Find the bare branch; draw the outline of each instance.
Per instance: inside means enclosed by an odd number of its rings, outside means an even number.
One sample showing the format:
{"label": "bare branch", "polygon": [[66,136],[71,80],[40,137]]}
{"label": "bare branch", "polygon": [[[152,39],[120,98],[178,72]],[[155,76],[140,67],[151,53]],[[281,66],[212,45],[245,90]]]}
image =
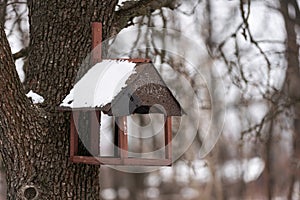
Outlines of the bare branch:
{"label": "bare branch", "polygon": [[123,3],[123,6],[120,6],[118,11],[116,11],[114,21],[114,27],[116,32],[118,32],[122,29],[132,24],[128,23],[135,17],[148,15],[158,9],[165,7],[169,8],[173,10],[176,8],[176,1],[172,0],[141,0],[139,1],[127,1]]}
{"label": "bare branch", "polygon": [[269,59],[262,49],[258,43],[254,38],[250,30],[248,21],[250,14],[251,1],[249,0],[248,0],[247,9],[248,7],[247,15],[245,14],[244,9],[244,5],[243,0],[240,0],[240,9],[242,14],[243,24],[243,34],[246,40],[247,40],[247,36],[246,32],[247,32],[250,39],[250,42],[256,46],[256,47],[263,56],[266,62],[267,62],[267,66],[270,71],[271,63]]}
{"label": "bare branch", "polygon": [[[15,16],[13,20],[13,22],[11,26],[11,28],[8,34],[7,35],[8,37],[12,35],[14,32],[16,28],[20,33],[24,33],[24,29],[23,31],[21,23],[26,17],[27,11],[26,9],[21,12],[19,9],[21,8],[16,4],[14,4],[10,3],[10,4],[12,7],[12,11],[14,12]],[[8,20],[7,18],[6,20]]]}
{"label": "bare branch", "polygon": [[298,25],[299,27],[300,25],[300,9],[296,0],[291,0],[290,2],[293,7],[294,5],[295,13],[295,17],[293,20],[289,15],[289,13],[283,10],[281,10],[283,9],[272,5],[267,5],[267,8],[271,9],[278,12],[286,17],[286,19],[287,19],[292,22]]}
{"label": "bare branch", "polygon": [[197,8],[201,2],[203,0],[198,0],[194,6],[193,7],[191,11],[189,12],[180,10],[179,8],[178,11],[188,16],[190,16],[194,14],[195,14],[195,12]]}
{"label": "bare branch", "polygon": [[6,4],[8,5],[6,6],[17,4],[27,4],[27,2],[11,2]]}
{"label": "bare branch", "polygon": [[7,4],[8,4],[7,0],[1,0],[0,3],[0,23],[3,23],[4,25],[6,16]]}
{"label": "bare branch", "polygon": [[18,52],[13,54],[13,59],[16,60],[20,58],[27,57],[29,52],[29,47],[25,47],[27,48],[24,48],[19,51]]}

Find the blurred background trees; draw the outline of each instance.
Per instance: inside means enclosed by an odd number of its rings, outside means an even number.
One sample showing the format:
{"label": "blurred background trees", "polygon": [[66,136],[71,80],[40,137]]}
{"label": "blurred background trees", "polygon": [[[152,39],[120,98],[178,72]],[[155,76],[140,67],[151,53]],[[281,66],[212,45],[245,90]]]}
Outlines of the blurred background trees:
{"label": "blurred background trees", "polygon": [[[300,199],[300,123],[299,119],[300,109],[299,103],[300,95],[299,53],[300,13],[298,0],[194,0],[176,1],[158,0],[142,1],[120,1],[116,10],[119,16],[116,27],[128,27],[121,30],[117,28],[111,33],[112,38],[108,43],[108,57],[124,56],[139,57],[150,57],[154,62],[168,84],[175,88],[182,88],[185,83],[191,86],[198,102],[199,116],[194,116],[200,120],[196,135],[188,149],[171,167],[165,167],[149,173],[126,173],[106,167],[101,167],[100,181],[102,189],[102,199],[155,199],[160,200],[175,199],[291,199],[295,200]],[[26,58],[29,42],[27,1],[11,0],[0,0],[0,18],[5,28],[15,59],[21,81],[26,80]],[[190,104],[190,98],[179,94],[181,103],[186,105]],[[181,124],[189,134],[189,125]],[[139,12],[131,15],[131,10],[139,10]],[[145,145],[155,145],[155,140]],[[184,78],[184,84],[178,80]],[[142,6],[146,9],[136,9]]]}

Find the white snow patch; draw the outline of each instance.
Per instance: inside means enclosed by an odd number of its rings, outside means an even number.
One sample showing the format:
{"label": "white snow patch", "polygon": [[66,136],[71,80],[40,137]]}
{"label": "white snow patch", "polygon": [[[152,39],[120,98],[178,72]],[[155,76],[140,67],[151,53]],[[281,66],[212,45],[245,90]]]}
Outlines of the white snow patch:
{"label": "white snow patch", "polygon": [[243,164],[244,174],[243,178],[245,182],[249,182],[254,181],[261,175],[264,169],[265,165],[263,160],[257,157],[253,158],[244,162]]}
{"label": "white snow patch", "polygon": [[221,168],[221,172],[223,177],[227,180],[231,182],[235,182],[239,179],[243,179],[246,183],[248,182],[255,181],[262,173],[265,166],[264,162],[261,158],[255,157],[250,159],[245,159],[242,161],[236,160],[232,160],[225,163]]}
{"label": "white snow patch", "polygon": [[145,183],[146,185],[152,187],[159,187],[159,184],[160,186],[162,179],[161,181],[161,176],[157,174],[151,174],[146,178]]}
{"label": "white snow patch", "polygon": [[176,172],[175,177],[177,182],[182,183],[189,183],[190,179],[191,170],[189,166],[185,163],[180,161],[176,164],[175,168]]}
{"label": "white snow patch", "polygon": [[[115,11],[117,11],[121,8],[119,7],[122,7],[124,2],[129,1],[127,0],[119,0],[117,5],[115,9]],[[138,0],[134,0],[136,1]]]}
{"label": "white snow patch", "polygon": [[223,177],[227,180],[231,182],[235,182],[241,177],[242,171],[240,161],[236,160],[230,160],[232,161],[228,161],[222,166],[221,171]]}
{"label": "white snow patch", "polygon": [[103,60],[102,62],[98,63],[91,68],[75,85],[60,105],[61,106],[73,108],[94,107],[100,107],[105,105],[111,102],[114,97],[126,86],[126,81],[131,74],[135,73],[134,68],[137,64],[130,62],[126,61],[110,60]]}
{"label": "white snow patch", "polygon": [[34,104],[42,103],[44,102],[44,98],[40,95],[36,93],[31,90],[25,95],[29,98],[31,98],[31,99]]}
{"label": "white snow patch", "polygon": [[154,187],[151,187],[146,190],[145,191],[145,196],[150,199],[157,199],[159,197],[160,193],[159,189]]}
{"label": "white snow patch", "polygon": [[212,175],[208,166],[205,160],[197,160],[193,161],[193,170],[191,175],[193,179],[198,181],[200,183],[207,183],[212,180]]}
{"label": "white snow patch", "polygon": [[130,195],[130,191],[126,188],[124,187],[122,187],[118,189],[118,197],[121,199],[128,199]]}
{"label": "white snow patch", "polygon": [[188,199],[194,199],[199,196],[199,191],[198,191],[195,189],[189,187],[185,187],[181,189],[180,193],[183,197],[183,198],[187,200]]}
{"label": "white snow patch", "polygon": [[107,188],[103,190],[102,189],[101,195],[103,199],[107,200],[111,200],[116,199],[117,195],[117,193],[115,189],[111,188]]}
{"label": "white snow patch", "polygon": [[300,182],[298,181],[294,184],[293,197],[292,199],[295,200],[300,199]]}
{"label": "white snow patch", "polygon": [[17,59],[15,63],[17,72],[21,82],[23,83],[25,79],[25,73],[23,69],[24,64],[24,60],[22,59]]}

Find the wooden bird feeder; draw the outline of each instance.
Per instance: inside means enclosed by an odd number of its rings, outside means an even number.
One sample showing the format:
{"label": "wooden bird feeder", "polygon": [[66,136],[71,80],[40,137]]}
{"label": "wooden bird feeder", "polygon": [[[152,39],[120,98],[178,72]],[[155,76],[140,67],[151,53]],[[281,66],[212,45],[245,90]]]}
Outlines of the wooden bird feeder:
{"label": "wooden bird feeder", "polygon": [[[182,111],[181,107],[149,59],[101,59],[101,33],[102,27],[101,23],[92,23],[93,60],[94,66],[90,68],[84,76],[75,84],[73,88],[60,105],[59,109],[66,112],[71,112],[70,127],[70,160],[75,163],[97,164],[104,165],[132,165],[155,166],[168,166],[172,164],[172,116],[182,116]],[[148,115],[151,113],[157,113],[164,116],[164,153],[164,158],[144,158],[130,157],[128,153],[128,138],[127,117],[133,115]],[[114,120],[114,156],[100,156],[100,135],[101,113],[108,115]],[[86,139],[81,138],[86,136]],[[84,145],[84,150],[81,149]]]}

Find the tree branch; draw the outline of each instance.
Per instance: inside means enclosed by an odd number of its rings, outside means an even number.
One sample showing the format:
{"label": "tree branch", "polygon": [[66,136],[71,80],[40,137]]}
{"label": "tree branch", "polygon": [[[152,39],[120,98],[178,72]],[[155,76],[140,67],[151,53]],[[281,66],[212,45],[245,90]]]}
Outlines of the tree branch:
{"label": "tree branch", "polygon": [[3,24],[5,23],[6,14],[6,10],[8,1],[6,0],[2,0],[4,1],[0,1],[0,23],[4,23]]}
{"label": "tree branch", "polygon": [[29,47],[26,47],[17,52],[13,54],[13,58],[15,61],[20,58],[25,57],[27,57],[29,52]]}
{"label": "tree branch", "polygon": [[169,8],[173,10],[176,8],[176,1],[172,0],[141,0],[139,1],[127,1],[122,4],[123,5],[119,7],[119,10],[115,12],[114,25],[115,33],[117,33],[124,28],[128,27],[130,24],[129,22],[133,20],[134,17],[143,16],[148,15],[148,14],[153,12],[158,9],[165,7]]}

